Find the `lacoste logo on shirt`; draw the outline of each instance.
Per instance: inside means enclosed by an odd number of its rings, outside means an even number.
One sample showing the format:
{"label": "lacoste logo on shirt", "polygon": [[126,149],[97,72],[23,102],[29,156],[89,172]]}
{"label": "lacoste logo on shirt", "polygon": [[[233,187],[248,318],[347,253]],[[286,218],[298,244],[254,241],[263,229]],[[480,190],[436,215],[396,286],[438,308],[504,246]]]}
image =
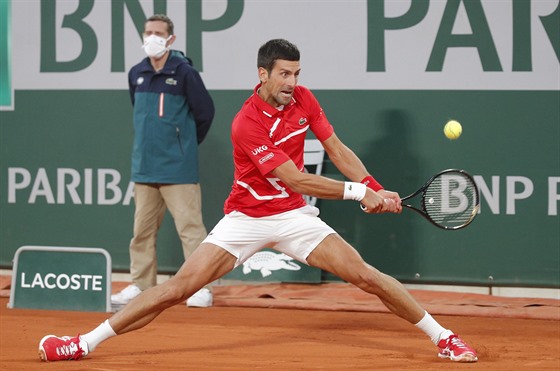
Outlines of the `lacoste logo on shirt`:
{"label": "lacoste logo on shirt", "polygon": [[176,80],[172,78],[167,78],[169,79],[166,79],[165,83],[168,85],[177,85],[177,80]]}
{"label": "lacoste logo on shirt", "polygon": [[299,119],[299,125],[304,125],[307,121],[307,119],[302,117],[302,118]]}

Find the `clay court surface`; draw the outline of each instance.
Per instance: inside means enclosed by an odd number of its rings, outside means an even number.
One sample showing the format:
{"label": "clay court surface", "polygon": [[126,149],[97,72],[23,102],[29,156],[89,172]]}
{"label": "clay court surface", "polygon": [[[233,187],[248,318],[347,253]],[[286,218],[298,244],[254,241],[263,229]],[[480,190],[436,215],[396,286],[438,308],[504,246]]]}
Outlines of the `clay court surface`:
{"label": "clay court surface", "polygon": [[[459,364],[437,358],[436,349],[425,335],[404,321],[385,311],[379,301],[346,284],[310,285],[275,285],[215,287],[215,306],[211,308],[189,308],[180,304],[167,310],[148,326],[138,331],[113,338],[102,344],[84,360],[47,363],[40,362],[37,356],[38,341],[46,334],[71,335],[88,331],[103,321],[109,314],[103,313],[25,309],[7,309],[8,297],[0,298],[0,369],[9,370],[303,370],[560,370],[560,302],[552,299],[508,299],[477,295],[412,291],[418,299],[443,325],[452,329],[477,349],[480,361],[475,364]],[[455,310],[459,315],[447,315]]]}

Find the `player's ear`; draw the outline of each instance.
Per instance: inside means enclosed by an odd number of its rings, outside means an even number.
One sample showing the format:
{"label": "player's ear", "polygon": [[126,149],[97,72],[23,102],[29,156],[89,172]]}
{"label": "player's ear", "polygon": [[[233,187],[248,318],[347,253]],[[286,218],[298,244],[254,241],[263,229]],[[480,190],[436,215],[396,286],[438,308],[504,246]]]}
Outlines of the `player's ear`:
{"label": "player's ear", "polygon": [[260,83],[265,83],[268,79],[268,72],[265,68],[261,67],[258,68],[258,72],[259,80],[262,82]]}

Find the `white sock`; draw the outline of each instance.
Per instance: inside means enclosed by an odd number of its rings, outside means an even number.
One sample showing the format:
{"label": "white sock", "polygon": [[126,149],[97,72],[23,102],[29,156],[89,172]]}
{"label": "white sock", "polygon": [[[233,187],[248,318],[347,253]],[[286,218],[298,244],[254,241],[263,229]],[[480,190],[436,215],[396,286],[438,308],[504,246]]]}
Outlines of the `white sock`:
{"label": "white sock", "polygon": [[92,352],[100,343],[112,337],[118,335],[114,331],[110,325],[108,320],[106,320],[92,331],[86,334],[80,336],[80,339],[85,341],[88,345],[88,352]]}
{"label": "white sock", "polygon": [[420,329],[429,336],[433,343],[437,345],[440,339],[448,338],[453,332],[443,327],[426,311],[424,316],[415,326]]}

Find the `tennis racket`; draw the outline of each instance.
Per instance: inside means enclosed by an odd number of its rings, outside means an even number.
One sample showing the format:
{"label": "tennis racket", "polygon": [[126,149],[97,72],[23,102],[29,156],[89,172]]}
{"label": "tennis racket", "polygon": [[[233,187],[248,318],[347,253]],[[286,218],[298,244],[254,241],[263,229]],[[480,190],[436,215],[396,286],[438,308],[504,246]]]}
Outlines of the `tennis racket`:
{"label": "tennis racket", "polygon": [[[478,212],[480,206],[479,199],[479,190],[472,176],[463,170],[449,169],[440,172],[432,177],[421,187],[415,192],[401,199],[403,201],[402,206],[415,211],[437,227],[447,230],[455,230],[463,228],[469,225],[474,219]],[[409,203],[404,203],[413,199],[420,194],[419,206],[416,207]]]}

